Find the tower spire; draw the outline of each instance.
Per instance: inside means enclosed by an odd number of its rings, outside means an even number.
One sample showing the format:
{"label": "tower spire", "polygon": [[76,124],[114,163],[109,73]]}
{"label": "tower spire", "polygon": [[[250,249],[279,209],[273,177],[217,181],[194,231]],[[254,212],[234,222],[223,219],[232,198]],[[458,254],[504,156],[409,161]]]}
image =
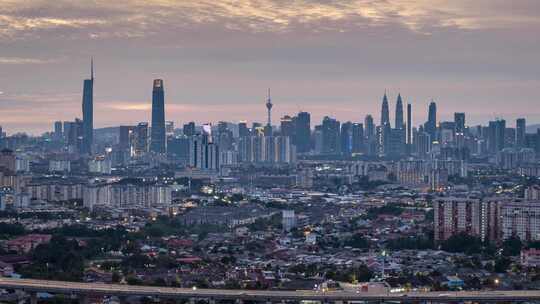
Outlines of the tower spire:
{"label": "tower spire", "polygon": [[94,78],[94,74],[93,63],[93,55],[91,58],[91,79],[93,82]]}
{"label": "tower spire", "polygon": [[271,101],[270,88],[268,88],[268,94],[266,106],[267,110],[267,116],[268,114],[267,121],[267,126],[271,126],[271,110],[273,106],[272,102]]}

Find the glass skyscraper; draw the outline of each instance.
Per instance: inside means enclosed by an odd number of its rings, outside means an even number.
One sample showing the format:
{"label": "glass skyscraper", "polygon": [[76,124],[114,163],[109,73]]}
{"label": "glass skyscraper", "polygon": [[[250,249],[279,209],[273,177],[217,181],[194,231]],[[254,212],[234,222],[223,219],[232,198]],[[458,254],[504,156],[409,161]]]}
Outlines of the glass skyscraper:
{"label": "glass skyscraper", "polygon": [[94,81],[93,68],[93,60],[91,60],[91,79],[85,79],[83,85],[83,98],[82,102],[83,124],[83,134],[81,150],[80,152],[89,154],[92,152],[93,138],[93,85]]}
{"label": "glass skyscraper", "polygon": [[152,111],[151,134],[151,140],[150,151],[157,153],[166,153],[166,143],[165,120],[164,95],[163,79],[155,79],[153,83],[152,102]]}

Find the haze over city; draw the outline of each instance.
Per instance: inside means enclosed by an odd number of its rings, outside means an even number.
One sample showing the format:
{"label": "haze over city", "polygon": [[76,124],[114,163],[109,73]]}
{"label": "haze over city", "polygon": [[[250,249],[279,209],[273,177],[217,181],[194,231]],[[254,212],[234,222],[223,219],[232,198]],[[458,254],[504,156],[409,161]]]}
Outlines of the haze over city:
{"label": "haze over city", "polygon": [[540,0],[169,0],[0,0],[0,304],[276,304],[441,303],[516,304],[540,302],[540,59]]}
{"label": "haze over city", "polygon": [[88,77],[90,56],[95,58],[94,128],[134,123],[150,119],[152,80],[163,78],[166,90],[166,119],[176,122],[265,121],[266,89],[272,87],[274,125],[285,114],[307,111],[312,114],[312,121],[320,121],[325,114],[343,120],[361,121],[370,112],[378,122],[381,98],[386,88],[392,101],[401,93],[405,103],[413,104],[415,125],[427,120],[427,106],[432,98],[437,102],[441,120],[451,119],[454,112],[467,111],[467,124],[472,125],[503,117],[510,121],[523,116],[530,125],[540,121],[540,114],[537,110],[540,62],[537,57],[540,52],[540,2],[532,0],[508,1],[414,1],[398,0],[376,1],[310,1],[244,0],[231,2],[207,1],[44,1],[0,0],[0,121],[4,130],[10,134],[21,132],[37,134],[50,130],[52,122],[81,116],[81,79]]}

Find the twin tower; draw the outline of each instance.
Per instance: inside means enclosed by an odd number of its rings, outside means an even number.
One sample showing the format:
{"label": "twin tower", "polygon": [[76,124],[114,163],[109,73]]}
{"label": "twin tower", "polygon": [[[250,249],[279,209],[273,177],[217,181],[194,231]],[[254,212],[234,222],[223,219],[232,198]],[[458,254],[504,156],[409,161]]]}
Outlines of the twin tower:
{"label": "twin tower", "polygon": [[[164,99],[164,87],[162,79],[156,79],[153,81],[152,102],[152,115],[151,132],[150,151],[157,153],[165,153],[166,151],[165,113]],[[90,79],[85,79],[83,83],[82,113],[83,115],[83,135],[81,153],[86,154],[91,154],[93,145],[93,92],[94,82],[93,59],[91,59],[91,75]]]}

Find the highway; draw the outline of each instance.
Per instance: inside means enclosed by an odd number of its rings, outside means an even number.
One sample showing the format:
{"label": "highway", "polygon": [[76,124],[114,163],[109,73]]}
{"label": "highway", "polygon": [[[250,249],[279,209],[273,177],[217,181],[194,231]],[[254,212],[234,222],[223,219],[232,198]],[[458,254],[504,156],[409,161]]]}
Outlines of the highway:
{"label": "highway", "polygon": [[197,289],[127,285],[94,283],[85,283],[24,279],[0,278],[0,288],[23,290],[29,292],[44,292],[64,294],[74,294],[84,296],[88,295],[95,296],[99,295],[120,296],[147,296],[168,299],[194,299],[199,298],[215,300],[250,300],[268,302],[278,302],[284,300],[311,300],[323,302],[340,301],[376,301],[380,302],[385,301],[415,302],[426,301],[443,303],[448,302],[472,301],[479,302],[499,302],[510,301],[514,302],[527,301],[540,301],[540,291],[486,291],[434,292],[388,293],[353,292],[335,291],[326,292],[310,291],[283,291],[259,290]]}

